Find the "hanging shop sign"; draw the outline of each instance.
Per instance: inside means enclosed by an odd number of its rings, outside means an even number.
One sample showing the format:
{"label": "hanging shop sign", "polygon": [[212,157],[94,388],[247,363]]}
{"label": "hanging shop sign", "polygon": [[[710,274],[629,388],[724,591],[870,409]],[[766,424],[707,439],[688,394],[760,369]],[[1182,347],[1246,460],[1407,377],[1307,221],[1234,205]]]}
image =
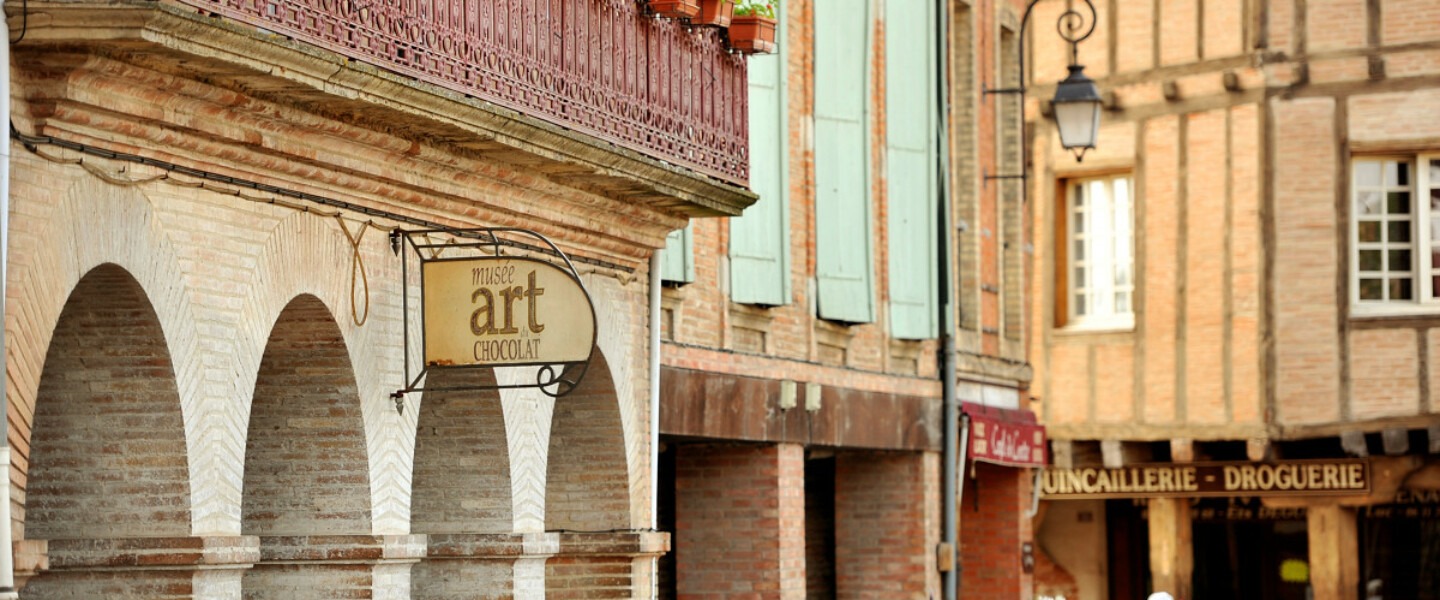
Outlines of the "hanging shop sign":
{"label": "hanging shop sign", "polygon": [[530,258],[482,257],[424,261],[421,274],[424,333],[424,362],[427,367],[528,365],[587,361],[595,340],[595,318],[584,289],[571,273],[545,261]]}
{"label": "hanging shop sign", "polygon": [[1232,463],[1144,464],[1115,469],[1098,468],[1046,469],[1041,476],[1041,495],[1045,499],[1088,498],[1245,496],[1350,495],[1369,493],[1371,480],[1368,460],[1349,460],[1288,461],[1273,463],[1236,462]]}
{"label": "hanging shop sign", "polygon": [[[412,373],[410,294],[403,296],[406,386],[392,394],[398,410],[403,410],[403,395],[424,389],[449,391],[512,388],[536,388],[556,398],[573,390],[584,376],[597,339],[596,318],[592,302],[570,259],[545,237],[527,230],[510,228],[450,230],[397,230],[391,233],[392,249],[402,257],[402,289],[408,289],[412,259],[420,264],[420,366]],[[534,367],[534,381],[483,386],[420,387],[426,375],[434,370],[490,368],[497,367]]]}
{"label": "hanging shop sign", "polygon": [[1004,466],[1042,468],[1047,464],[1045,428],[1037,423],[1034,414],[1028,411],[1000,408],[965,402],[962,406],[962,410],[969,420],[970,429],[967,452],[970,459]]}

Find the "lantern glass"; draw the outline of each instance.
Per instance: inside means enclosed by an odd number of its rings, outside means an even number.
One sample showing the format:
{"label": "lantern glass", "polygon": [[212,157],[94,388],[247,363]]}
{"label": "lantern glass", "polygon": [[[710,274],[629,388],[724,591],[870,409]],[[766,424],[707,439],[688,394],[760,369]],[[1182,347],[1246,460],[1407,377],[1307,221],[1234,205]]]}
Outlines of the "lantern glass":
{"label": "lantern glass", "polygon": [[1054,104],[1055,117],[1059,131],[1062,146],[1069,150],[1095,148],[1100,116],[1100,102],[1067,102]]}
{"label": "lantern glass", "polygon": [[1094,148],[1098,132],[1099,118],[1102,101],[1095,83],[1083,73],[1083,65],[1069,65],[1069,76],[1058,84],[1053,102],[1055,116],[1063,147],[1077,152],[1077,160],[1082,156],[1085,149]]}

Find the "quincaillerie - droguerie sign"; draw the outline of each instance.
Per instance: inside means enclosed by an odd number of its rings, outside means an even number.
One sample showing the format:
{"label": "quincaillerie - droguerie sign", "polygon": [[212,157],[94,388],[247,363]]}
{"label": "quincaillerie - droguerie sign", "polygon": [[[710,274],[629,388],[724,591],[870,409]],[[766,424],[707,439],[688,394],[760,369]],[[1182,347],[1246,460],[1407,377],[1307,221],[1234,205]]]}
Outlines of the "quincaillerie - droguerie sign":
{"label": "quincaillerie - droguerie sign", "polygon": [[1142,464],[1115,469],[1098,468],[1046,469],[1041,476],[1041,496],[1048,499],[1086,498],[1244,496],[1289,495],[1350,495],[1367,493],[1370,488],[1369,462],[1364,460],[1323,460],[1319,461],[1289,461],[1274,463],[1236,462],[1232,463]]}
{"label": "quincaillerie - droguerie sign", "polygon": [[544,261],[521,257],[481,257],[477,258],[432,260],[422,263],[424,362],[427,366],[521,365],[586,362],[596,339],[595,316],[587,294],[570,272]]}

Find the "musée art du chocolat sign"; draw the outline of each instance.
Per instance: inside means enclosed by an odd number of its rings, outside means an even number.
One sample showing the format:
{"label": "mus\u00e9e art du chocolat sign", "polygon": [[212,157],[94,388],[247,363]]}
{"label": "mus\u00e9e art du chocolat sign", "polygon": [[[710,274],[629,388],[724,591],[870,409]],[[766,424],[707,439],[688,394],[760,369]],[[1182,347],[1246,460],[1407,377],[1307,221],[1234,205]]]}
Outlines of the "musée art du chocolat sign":
{"label": "mus\u00e9e art du chocolat sign", "polygon": [[522,257],[486,257],[432,260],[422,264],[424,365],[437,367],[526,365],[583,362],[589,358],[596,336],[595,316],[587,294],[571,273],[546,261]]}
{"label": "mus\u00e9e art du chocolat sign", "polygon": [[1045,499],[1088,498],[1246,496],[1289,495],[1350,495],[1367,493],[1370,489],[1369,462],[1364,460],[1319,460],[1315,461],[1285,461],[1273,463],[1236,462],[1151,464],[1140,464],[1114,469],[1099,468],[1047,469],[1041,475],[1041,495]]}

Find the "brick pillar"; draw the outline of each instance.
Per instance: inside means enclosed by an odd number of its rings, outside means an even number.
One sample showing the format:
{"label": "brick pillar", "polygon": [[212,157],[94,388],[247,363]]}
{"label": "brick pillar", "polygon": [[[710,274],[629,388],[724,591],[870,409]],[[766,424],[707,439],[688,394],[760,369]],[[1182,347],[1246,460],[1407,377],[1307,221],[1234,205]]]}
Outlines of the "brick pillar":
{"label": "brick pillar", "polygon": [[685,446],[678,449],[676,475],[676,522],[677,588],[680,599],[713,600],[741,597],[766,600],[800,598],[805,596],[804,537],[804,451],[799,445],[783,444],[772,446]]}
{"label": "brick pillar", "polygon": [[935,453],[844,453],[836,458],[835,497],[837,596],[841,598],[896,600],[906,598],[922,600],[938,596],[940,591],[935,549],[939,541],[939,460]]}
{"label": "brick pillar", "polygon": [[957,507],[960,527],[960,597],[968,599],[1010,599],[1026,597],[1033,586],[1033,574],[1024,574],[1022,567],[1022,543],[1033,542],[1031,519],[1025,516],[1030,506],[1031,477],[1028,470],[975,462],[966,472],[974,472],[974,478],[966,477],[960,503]]}
{"label": "brick pillar", "polygon": [[1148,515],[1152,585],[1153,590],[1169,592],[1178,600],[1190,600],[1192,596],[1192,580],[1194,567],[1192,525],[1189,498],[1151,498],[1148,507]]}
{"label": "brick pillar", "polygon": [[1339,600],[1357,597],[1359,580],[1357,530],[1356,515],[1354,510],[1337,505],[1307,506],[1307,529],[1309,549],[1310,577],[1314,600]]}

